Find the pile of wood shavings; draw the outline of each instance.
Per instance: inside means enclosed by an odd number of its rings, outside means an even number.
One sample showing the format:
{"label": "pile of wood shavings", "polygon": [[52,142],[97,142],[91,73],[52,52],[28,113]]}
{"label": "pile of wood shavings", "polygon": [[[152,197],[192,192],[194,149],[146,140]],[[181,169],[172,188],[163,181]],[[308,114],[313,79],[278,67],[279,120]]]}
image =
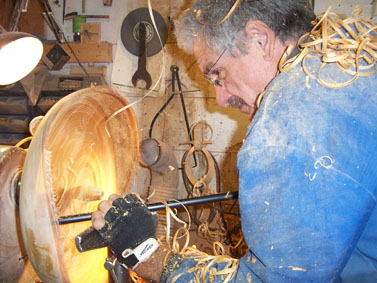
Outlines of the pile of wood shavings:
{"label": "pile of wood shavings", "polygon": [[[222,276],[223,282],[229,282],[236,275],[239,263],[239,259],[233,258],[225,254],[225,247],[219,242],[213,242],[213,256],[199,250],[194,246],[189,246],[189,234],[190,220],[188,224],[177,217],[176,213],[168,207],[167,203],[165,203],[167,220],[166,235],[164,241],[164,246],[169,252],[164,260],[165,264],[169,254],[174,253],[178,253],[184,258],[189,257],[194,259],[197,263],[194,267],[186,271],[185,273],[195,273],[195,282],[212,282],[216,276]],[[171,218],[172,218],[183,226],[178,228],[172,237],[169,234],[171,223]],[[224,268],[222,270],[218,270],[213,266],[217,264],[224,264]],[[177,281],[184,273],[181,273],[172,279],[173,283]],[[179,241],[177,241],[183,237],[184,245],[180,247]],[[185,207],[187,213],[189,214]]]}
{"label": "pile of wood shavings", "polygon": [[[349,85],[360,76],[368,76],[374,74],[377,69],[376,64],[377,52],[377,38],[376,34],[377,26],[372,23],[366,16],[362,15],[362,9],[358,5],[354,10],[351,17],[343,19],[341,15],[330,11],[331,7],[324,13],[318,15],[319,20],[315,25],[310,33],[305,34],[299,39],[298,44],[299,54],[287,60],[288,56],[295,47],[289,46],[280,61],[279,66],[280,72],[287,72],[302,61],[302,66],[304,71],[310,78],[315,79],[321,84],[326,87],[335,89],[344,87]],[[348,74],[352,77],[345,82],[327,82],[321,78],[321,72],[327,63],[336,63],[339,69]],[[305,65],[305,60],[310,54],[318,56],[321,60],[321,66],[319,67],[317,77],[309,73]]]}
{"label": "pile of wood shavings", "polygon": [[[228,282],[233,279],[238,270],[239,260],[231,257],[227,255],[223,254],[224,249],[221,243],[215,242],[213,246],[213,251],[214,255],[210,255],[199,250],[195,246],[187,247],[182,255],[184,257],[189,257],[194,259],[197,263],[195,266],[185,272],[186,273],[194,273],[195,278],[195,282],[213,282],[216,276],[221,276],[223,282]],[[172,279],[173,283],[177,281],[184,273],[180,273]],[[214,266],[217,264],[223,264],[225,265],[223,269],[219,270]],[[222,252],[218,253],[219,248]]]}
{"label": "pile of wood shavings", "polygon": [[[181,255],[184,258],[189,258],[194,260],[198,263],[188,270],[175,276],[172,280],[172,282],[179,282],[179,278],[186,273],[194,273],[195,282],[213,282],[216,276],[221,276],[222,282],[228,282],[233,279],[237,272],[239,264],[239,258],[234,258],[226,254],[229,249],[236,249],[240,247],[244,240],[242,234],[235,245],[225,246],[217,240],[212,243],[212,255],[208,254],[197,249],[195,245],[189,246],[190,236],[189,229],[190,231],[191,222],[190,215],[186,207],[182,204],[188,216],[188,222],[181,220],[177,215],[177,211],[171,209],[165,201],[164,203],[166,211],[166,233],[164,237],[158,239],[161,248],[165,249],[167,253],[163,262],[166,266],[169,257],[172,253]],[[148,282],[131,270],[130,277],[133,282],[141,283]],[[174,233],[171,237],[170,233],[173,220],[181,225]],[[215,236],[208,233],[214,233],[208,229],[208,224],[201,227],[202,230],[208,230],[203,233],[208,235],[209,238]],[[221,265],[222,270],[219,270],[214,266]]]}

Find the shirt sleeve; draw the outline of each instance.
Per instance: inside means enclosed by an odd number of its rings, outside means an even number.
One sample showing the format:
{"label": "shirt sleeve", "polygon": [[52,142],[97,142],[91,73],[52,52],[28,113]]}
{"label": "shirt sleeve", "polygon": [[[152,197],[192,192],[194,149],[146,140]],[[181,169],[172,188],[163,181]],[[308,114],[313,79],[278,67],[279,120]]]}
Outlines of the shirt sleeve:
{"label": "shirt sleeve", "polygon": [[281,92],[272,94],[266,97],[262,108],[251,126],[247,137],[238,157],[238,166],[240,178],[240,201],[242,230],[250,250],[250,261],[245,257],[241,260],[240,269],[250,272],[253,282],[334,282],[338,279],[359,240],[376,204],[376,138],[376,120],[375,116],[376,104],[369,104],[362,100],[370,98],[374,103],[376,99],[372,91],[365,90],[363,99],[359,97],[360,86],[356,85],[336,91],[323,89],[312,83],[312,89],[299,88],[299,83],[290,88],[286,87]]}

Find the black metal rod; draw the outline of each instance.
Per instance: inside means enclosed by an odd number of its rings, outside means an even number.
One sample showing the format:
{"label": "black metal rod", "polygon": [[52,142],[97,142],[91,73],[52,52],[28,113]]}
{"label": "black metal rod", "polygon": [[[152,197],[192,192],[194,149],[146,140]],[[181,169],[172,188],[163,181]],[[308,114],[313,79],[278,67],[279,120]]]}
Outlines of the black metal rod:
{"label": "black metal rod", "polygon": [[[205,196],[178,200],[171,200],[166,202],[169,208],[175,208],[183,206],[188,206],[197,205],[214,202],[224,201],[238,198],[238,192],[226,192],[228,193],[223,193]],[[85,213],[81,214],[63,216],[58,219],[58,224],[67,224],[86,221],[90,221],[92,213]],[[161,202],[156,203],[146,204],[149,211],[156,211],[165,209],[165,204]]]}

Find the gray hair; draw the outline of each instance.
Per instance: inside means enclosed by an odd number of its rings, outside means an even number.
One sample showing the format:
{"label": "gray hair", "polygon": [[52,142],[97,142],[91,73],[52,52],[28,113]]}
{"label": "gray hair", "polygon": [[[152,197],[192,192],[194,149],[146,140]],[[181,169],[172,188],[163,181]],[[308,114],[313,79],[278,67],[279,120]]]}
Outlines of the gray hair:
{"label": "gray hair", "polygon": [[234,55],[234,46],[243,54],[247,54],[248,39],[245,34],[244,29],[247,22],[252,19],[261,20],[271,28],[279,39],[284,42],[288,39],[297,39],[303,34],[311,30],[313,26],[312,22],[315,18],[315,14],[307,0],[242,0],[238,7],[226,21],[221,24],[217,25],[228,13],[236,0],[197,0],[190,9],[186,10],[178,20],[174,21],[175,27],[175,33],[179,47],[183,49],[188,53],[192,54],[194,41],[197,36],[202,36],[210,47],[219,53],[226,48],[230,53]]}

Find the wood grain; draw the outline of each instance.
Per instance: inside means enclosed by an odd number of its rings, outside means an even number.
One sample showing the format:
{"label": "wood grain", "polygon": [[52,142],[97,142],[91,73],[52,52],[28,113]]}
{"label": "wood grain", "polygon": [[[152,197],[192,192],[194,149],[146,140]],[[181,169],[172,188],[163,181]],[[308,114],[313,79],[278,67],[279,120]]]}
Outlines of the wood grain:
{"label": "wood grain", "polygon": [[[115,193],[123,195],[129,191],[129,186],[138,158],[138,131],[133,110],[129,109],[107,121],[110,116],[117,110],[128,104],[127,100],[110,89],[103,87],[93,87],[76,92],[67,96],[54,105],[42,122],[33,139],[26,158],[22,179],[20,202],[21,227],[27,253],[37,273],[43,282],[107,282],[108,274],[103,265],[107,256],[107,248],[79,254],[76,250],[74,240],[75,236],[90,226],[91,222],[62,225],[57,225],[57,218],[61,216],[88,212],[96,210],[99,200],[99,195],[103,195],[103,199],[107,199],[110,194]],[[93,197],[89,197],[88,190],[93,190]]]}

